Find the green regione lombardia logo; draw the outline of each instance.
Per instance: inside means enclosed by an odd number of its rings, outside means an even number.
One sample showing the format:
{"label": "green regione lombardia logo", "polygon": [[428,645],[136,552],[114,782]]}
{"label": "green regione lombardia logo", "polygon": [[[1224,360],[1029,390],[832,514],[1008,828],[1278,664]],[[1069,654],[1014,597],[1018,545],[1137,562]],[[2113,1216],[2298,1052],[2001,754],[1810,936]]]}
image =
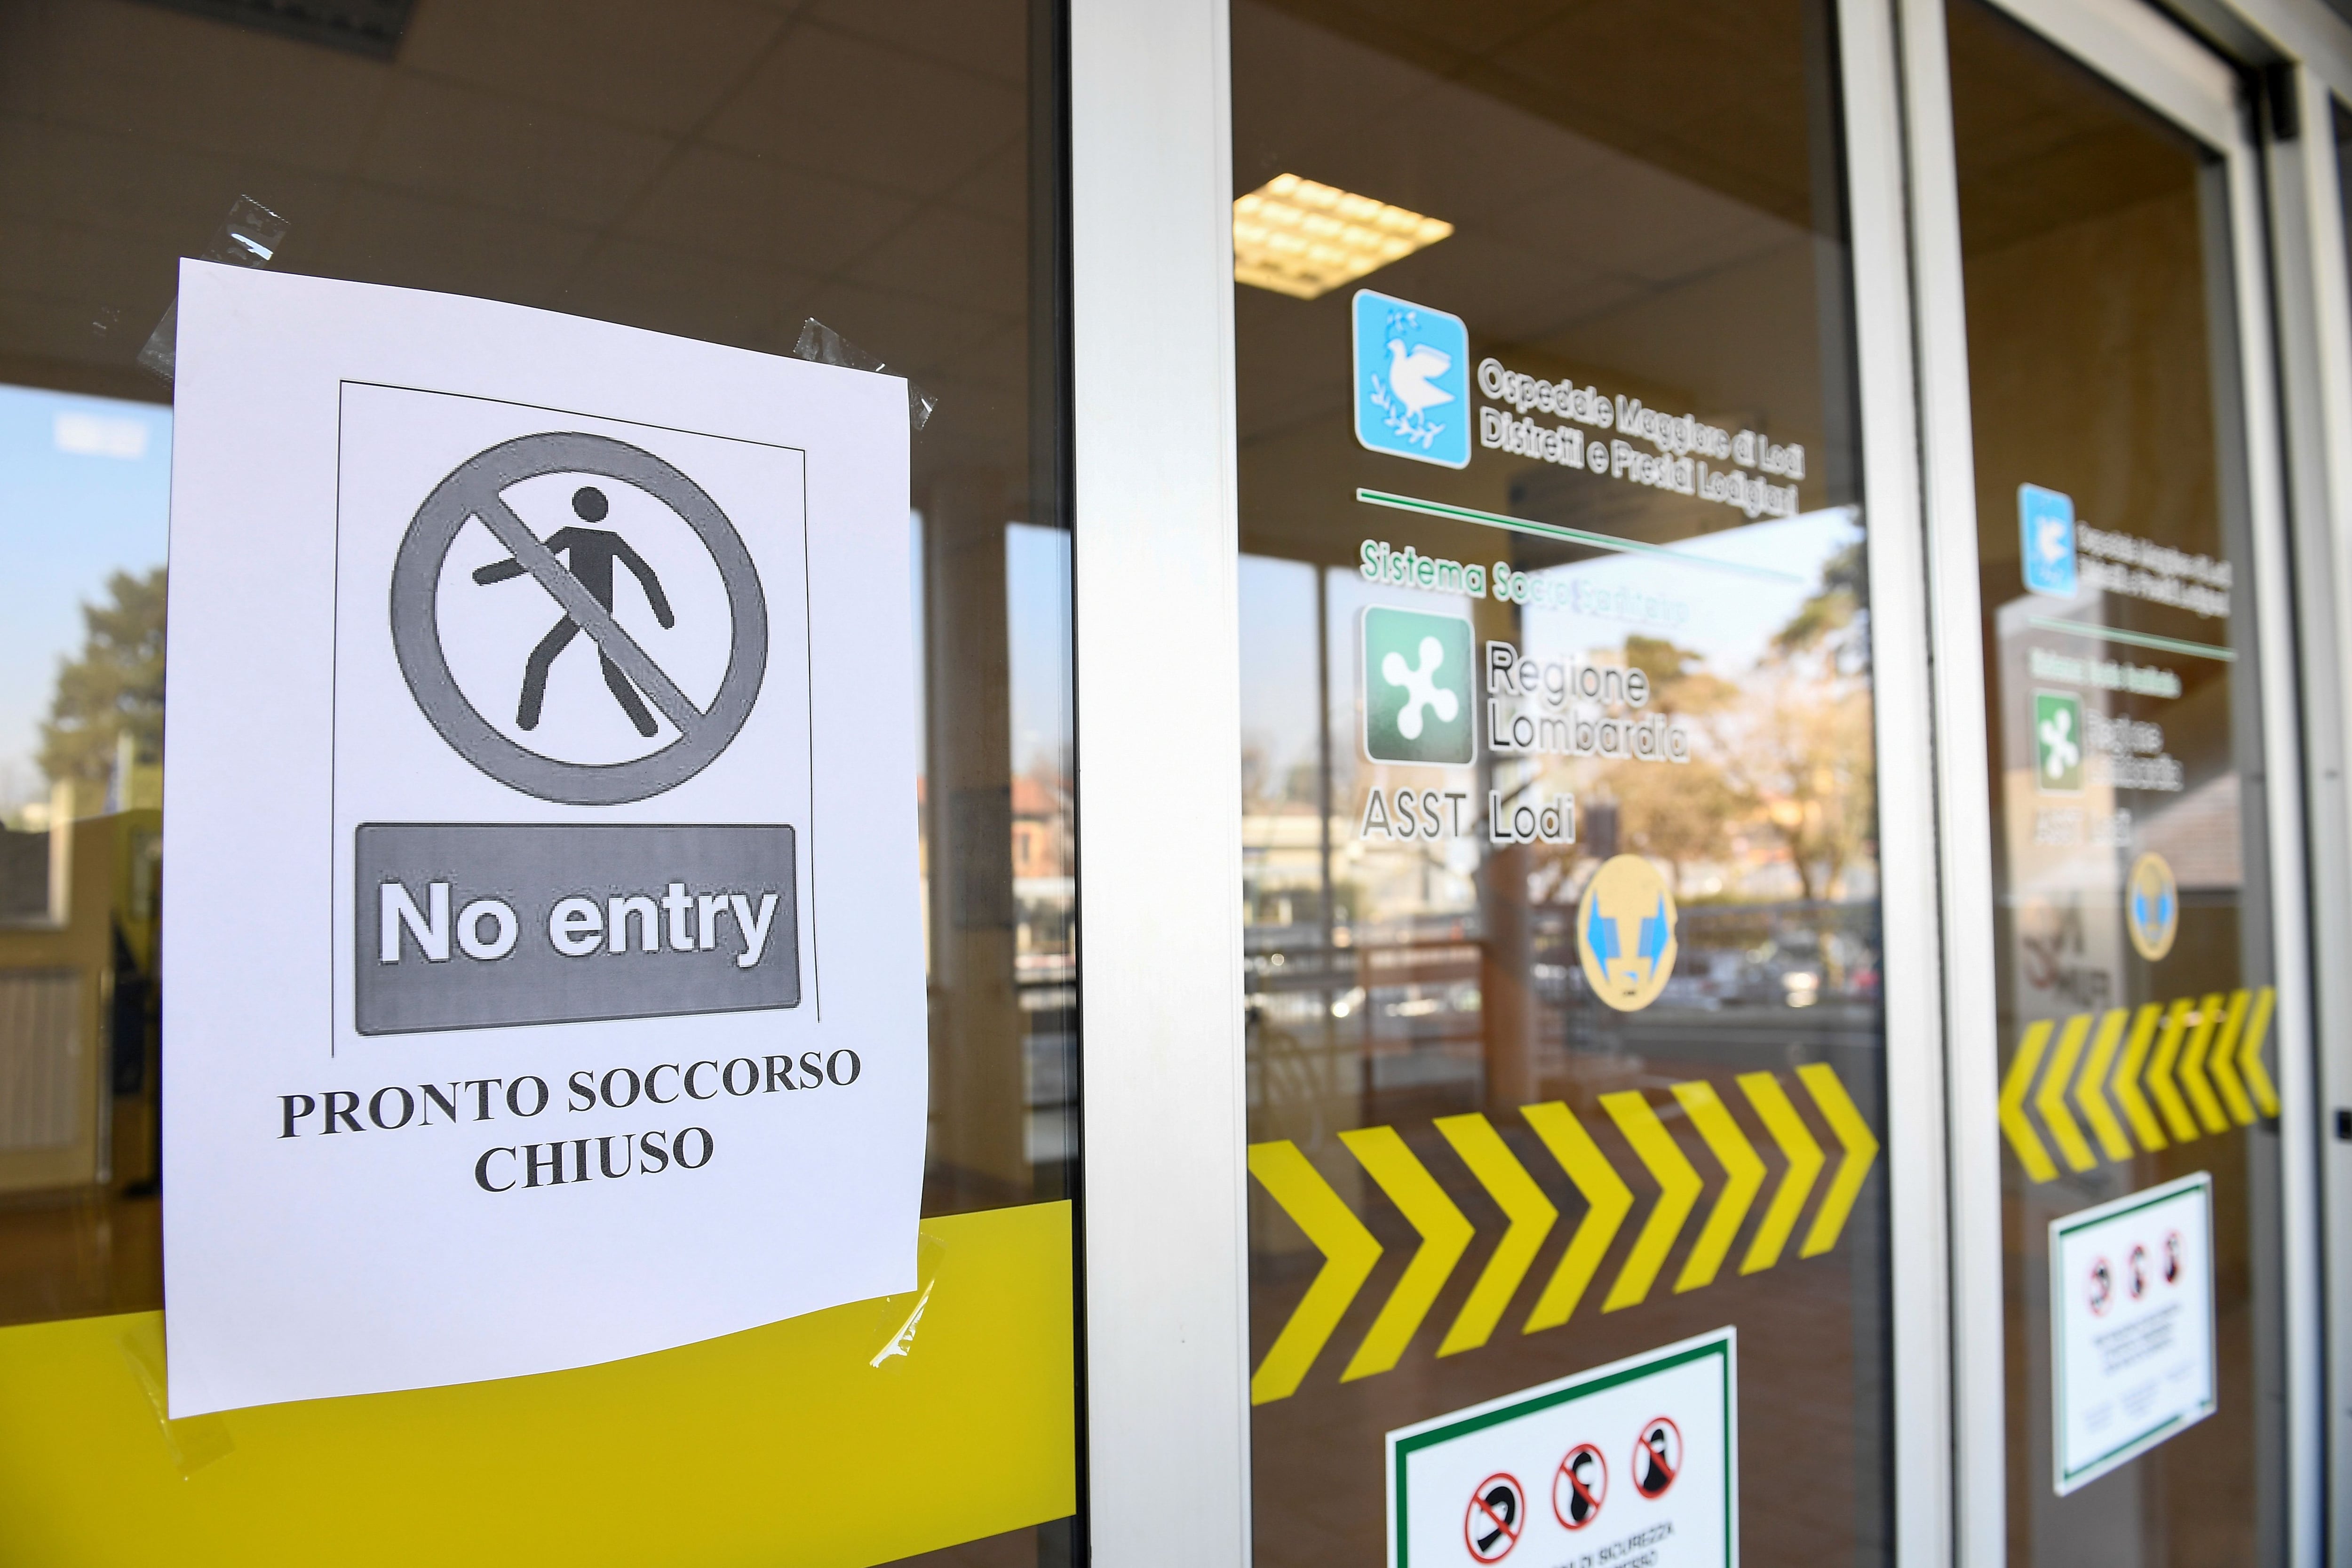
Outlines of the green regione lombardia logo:
{"label": "green regione lombardia logo", "polygon": [[1371,762],[1433,765],[1467,765],[1474,761],[1472,672],[1474,633],[1466,618],[1374,605],[1364,610],[1361,622],[1364,752]]}

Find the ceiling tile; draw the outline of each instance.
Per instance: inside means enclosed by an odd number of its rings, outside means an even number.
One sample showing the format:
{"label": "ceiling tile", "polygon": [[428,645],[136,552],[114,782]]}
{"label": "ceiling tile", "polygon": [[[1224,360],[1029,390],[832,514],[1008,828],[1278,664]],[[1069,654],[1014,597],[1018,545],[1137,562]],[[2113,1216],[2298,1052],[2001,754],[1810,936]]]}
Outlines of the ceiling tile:
{"label": "ceiling tile", "polygon": [[621,226],[624,233],[637,238],[780,265],[803,272],[824,274],[845,264],[902,222],[914,207],[899,197],[783,165],[712,148],[696,146],[666,169]]}
{"label": "ceiling tile", "polygon": [[362,187],[349,194],[324,241],[289,269],[403,287],[424,288],[555,309],[562,287],[587,256],[591,233],[516,215],[417,197],[396,191]]}
{"label": "ceiling tile", "polygon": [[1030,172],[1030,147],[1025,134],[1018,136],[945,195],[946,204],[1009,224],[1023,225],[1027,221]]}
{"label": "ceiling tile", "polygon": [[895,292],[918,295],[943,303],[1006,315],[1021,314],[1026,308],[1027,262],[1025,234],[1017,227],[941,207],[923,209],[849,269],[852,280]]}
{"label": "ceiling tile", "polygon": [[562,292],[560,309],[658,331],[740,346],[766,348],[785,316],[797,326],[816,287],[814,279],[771,266],[746,263],[706,252],[635,240],[616,240],[601,243]]}
{"label": "ceiling tile", "polygon": [[674,144],[667,138],[491,96],[480,90],[411,76],[403,79],[364,154],[362,168],[366,176],[428,197],[466,202],[585,226],[609,225],[641,193]]}
{"label": "ceiling tile", "polygon": [[[806,311],[861,349],[878,358],[897,373],[908,374],[929,386],[955,356],[1003,328],[1006,319],[1001,316],[835,281],[824,284],[811,299]],[[796,332],[798,322],[786,323],[786,338]]]}
{"label": "ceiling tile", "polygon": [[1025,127],[1024,94],[996,81],[814,25],[799,24],[714,119],[706,135],[721,144],[916,195],[935,195],[950,188]]}
{"label": "ceiling tile", "polygon": [[907,52],[957,68],[984,73],[1013,86],[1024,84],[1028,76],[1029,6],[1024,0],[820,0],[806,15],[829,26]]}
{"label": "ceiling tile", "polygon": [[774,10],[730,0],[663,0],[657,6],[636,0],[503,0],[498,5],[429,5],[420,7],[399,57],[403,68],[438,76],[574,113],[677,134],[696,126],[786,23]]}
{"label": "ceiling tile", "polygon": [[44,25],[34,46],[38,63],[26,79],[47,117],[84,126],[156,138],[191,148],[327,171],[348,170],[394,73],[384,65],[266,34],[116,0],[70,0],[41,11]]}

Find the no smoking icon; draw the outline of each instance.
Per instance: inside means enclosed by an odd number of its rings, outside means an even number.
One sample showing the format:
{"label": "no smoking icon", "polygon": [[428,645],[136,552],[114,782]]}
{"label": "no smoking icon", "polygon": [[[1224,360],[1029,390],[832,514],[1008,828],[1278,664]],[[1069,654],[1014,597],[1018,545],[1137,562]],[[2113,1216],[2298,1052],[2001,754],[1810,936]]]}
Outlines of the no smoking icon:
{"label": "no smoking icon", "polygon": [[[436,485],[411,521],[394,561],[389,600],[393,643],[402,674],[425,718],[450,746],[487,775],[535,798],[565,805],[604,805],[646,799],[693,778],[723,752],[743,727],[758,698],[768,656],[768,612],[755,563],[733,524],[706,491],[682,470],[649,451],[610,437],[573,431],[534,434],[499,443],[468,458]],[[525,731],[532,727],[554,653],[584,633],[604,662],[613,698],[640,734],[656,732],[647,704],[676,728],[676,739],[646,753],[611,763],[587,763],[544,754],[509,738],[486,718],[453,676],[440,626],[437,588],[450,548],[469,521],[478,520],[510,558],[475,575],[484,584],[528,574],[560,607],[562,617],[519,678]],[[667,616],[650,575],[618,534],[591,527],[568,527],[543,542],[508,502],[509,489],[548,474],[614,481],[648,495],[691,531],[718,569],[729,620],[727,665],[711,701],[698,706],[613,612],[614,565],[637,574]],[[604,521],[604,492],[591,483],[574,492],[574,513],[583,525]]]}

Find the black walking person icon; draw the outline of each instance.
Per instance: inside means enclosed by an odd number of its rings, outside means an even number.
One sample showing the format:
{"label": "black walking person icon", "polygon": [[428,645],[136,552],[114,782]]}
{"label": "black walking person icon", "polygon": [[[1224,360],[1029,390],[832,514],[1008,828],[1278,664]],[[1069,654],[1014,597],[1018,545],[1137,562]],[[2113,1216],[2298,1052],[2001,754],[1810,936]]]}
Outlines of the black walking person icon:
{"label": "black walking person icon", "polygon": [[[671,629],[676,620],[655,572],[619,533],[600,529],[566,526],[543,541],[551,554],[570,556],[569,571],[607,612],[614,609],[614,563],[625,566],[641,585],[662,628]],[[535,647],[527,660],[516,719],[520,729],[534,731],[540,723],[551,663],[583,628],[567,613]],[[640,734],[649,739],[656,733],[657,723],[624,671],[600,649],[599,656],[605,684]],[[602,522],[609,513],[608,497],[594,486],[583,486],[572,496],[572,509],[585,523]],[[528,568],[510,559],[478,569],[472,575],[477,584],[488,585],[525,575]]]}

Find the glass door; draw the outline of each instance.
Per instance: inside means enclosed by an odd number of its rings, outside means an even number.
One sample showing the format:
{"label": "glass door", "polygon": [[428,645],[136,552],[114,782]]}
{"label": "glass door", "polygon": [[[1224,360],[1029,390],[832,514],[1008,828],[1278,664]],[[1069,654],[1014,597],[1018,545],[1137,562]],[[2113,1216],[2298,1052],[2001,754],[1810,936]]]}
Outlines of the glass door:
{"label": "glass door", "polygon": [[1938,1152],[1891,1139],[1889,991],[1933,977],[1889,971],[1881,816],[1916,820],[1916,758],[1887,755],[1879,724],[1886,678],[1873,623],[1875,517],[1865,488],[1837,16],[1826,4],[1595,7],[1528,3],[1416,19],[1339,0],[1242,0],[1233,7],[1244,964],[1248,1017],[1253,1522],[1259,1564],[1341,1562],[1888,1561],[1895,1531],[1892,1163]]}
{"label": "glass door", "polygon": [[[405,1560],[420,1550],[386,1521],[431,1496],[433,1557],[447,1562],[624,1560],[1024,1564],[1071,1560],[1079,1503],[1074,1208],[1079,1175],[1064,5],[1015,0],[951,7],[622,2],[581,8],[470,0],[298,6],[59,0],[0,7],[0,1556],[42,1563],[289,1561],[332,1549],[349,1562]],[[910,377],[906,574],[868,584],[873,637],[915,637],[918,707],[869,717],[915,732],[919,772],[861,763],[876,799],[902,801],[921,857],[902,897],[923,918],[922,1032],[887,1044],[929,1087],[913,1289],[625,1361],[526,1377],[166,1418],[163,1079],[174,1062],[156,921],[172,882],[163,858],[167,590],[173,465],[202,448],[175,414],[175,280],[181,257],[506,303],[743,351]],[[583,638],[533,654],[552,703],[637,700]],[[283,776],[284,747],[257,724],[237,732],[254,777]],[[776,1247],[775,1229],[710,1231],[712,1258]],[[302,831],[254,806],[255,843]],[[610,1311],[609,1301],[547,1300],[534,1312]],[[596,706],[594,720],[627,739],[624,706]],[[602,521],[604,495],[582,489],[575,516]],[[170,687],[184,726],[193,681]]]}
{"label": "glass door", "polygon": [[[1951,787],[1980,794],[1989,816],[1996,1079],[1958,1110],[1998,1136],[2000,1382],[1973,1377],[1962,1395],[1980,1414],[2000,1399],[2008,1560],[2013,1563],[2282,1562],[2288,1515],[2281,1089],[2301,1042],[2293,838],[2293,719],[2277,627],[2275,442],[2267,437],[2260,270],[2250,267],[2255,160],[2232,72],[2152,14],[2092,22],[2070,8],[1952,0],[1938,28],[1948,56],[1959,287],[1963,310],[1985,771]],[[1936,525],[1971,531],[1964,510]]]}

